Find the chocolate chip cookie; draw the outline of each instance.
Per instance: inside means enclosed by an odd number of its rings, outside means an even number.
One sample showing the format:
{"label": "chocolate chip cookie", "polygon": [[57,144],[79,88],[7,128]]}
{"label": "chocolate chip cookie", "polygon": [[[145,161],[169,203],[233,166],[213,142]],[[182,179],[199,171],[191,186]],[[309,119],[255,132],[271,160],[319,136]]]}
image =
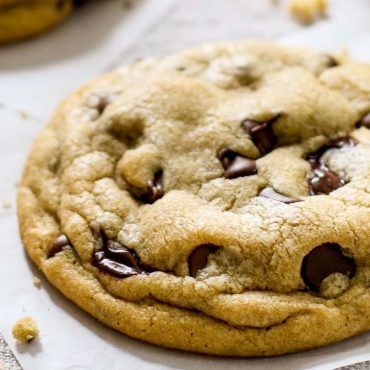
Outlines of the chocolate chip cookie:
{"label": "chocolate chip cookie", "polygon": [[50,28],[57,24],[69,15],[75,6],[78,6],[81,1],[67,0],[0,0],[0,43],[7,43],[34,36],[44,32]]}
{"label": "chocolate chip cookie", "polygon": [[204,46],[159,60],[142,60],[101,76],[79,89],[62,103],[32,147],[19,189],[18,210],[22,240],[29,255],[50,281],[67,297],[102,322],[130,336],[166,347],[226,356],[261,356],[282,354],[322,346],[370,330],[370,66],[298,48],[285,47],[263,42],[236,42]]}

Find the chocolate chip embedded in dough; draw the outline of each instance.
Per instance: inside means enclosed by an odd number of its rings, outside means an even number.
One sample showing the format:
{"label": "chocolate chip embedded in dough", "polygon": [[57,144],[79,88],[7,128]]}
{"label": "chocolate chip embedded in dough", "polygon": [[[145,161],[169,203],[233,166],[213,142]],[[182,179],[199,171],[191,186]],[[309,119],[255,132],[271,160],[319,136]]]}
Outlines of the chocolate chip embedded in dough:
{"label": "chocolate chip embedded in dough", "polygon": [[346,184],[346,181],[342,179],[336,174],[328,169],[322,168],[318,168],[313,170],[313,175],[309,182],[309,189],[311,195],[317,195],[322,194],[327,195]]}
{"label": "chocolate chip embedded in dough", "polygon": [[221,163],[224,169],[227,169],[238,154],[238,153],[228,148],[223,148],[218,151],[217,156]]}
{"label": "chocolate chip embedded in dough", "polygon": [[271,187],[268,187],[264,189],[259,193],[259,196],[261,196],[275,200],[283,203],[288,204],[299,202],[302,201],[299,199],[291,198],[277,192]]}
{"label": "chocolate chip embedded in dough", "polygon": [[164,196],[164,192],[162,179],[163,173],[162,171],[158,171],[154,176],[154,179],[149,181],[147,186],[146,193],[141,196],[141,200],[146,203],[152,204],[153,203]]}
{"label": "chocolate chip embedded in dough", "polygon": [[276,121],[280,115],[279,115],[268,121],[264,122],[260,122],[248,119],[247,119],[242,122],[242,126],[246,133],[250,135],[253,142],[259,150],[261,155],[265,155],[273,150],[276,146],[278,142],[278,139],[273,130],[273,125]]}
{"label": "chocolate chip embedded in dough", "polygon": [[222,148],[218,153],[218,157],[222,164],[225,170],[224,175],[227,178],[232,179],[240,177],[253,175],[257,173],[256,162],[254,159],[250,159],[242,156],[235,152],[226,148]]}
{"label": "chocolate chip embedded in dough", "polygon": [[105,250],[105,256],[117,262],[125,264],[129,266],[130,266],[138,271],[141,271],[141,267],[140,269],[135,253],[124,247],[118,242],[110,240],[108,240]]}
{"label": "chocolate chip embedded in dough", "polygon": [[196,276],[198,271],[202,269],[206,266],[208,261],[208,257],[210,254],[215,252],[215,251],[220,248],[216,246],[211,244],[204,244],[206,245],[201,245],[195,248],[190,254],[188,258],[188,260],[189,272],[190,276],[194,277]]}
{"label": "chocolate chip embedded in dough", "polygon": [[100,116],[102,114],[108,105],[112,102],[112,98],[109,96],[99,96],[99,100],[97,105],[96,108]]}
{"label": "chocolate chip embedded in dough", "polygon": [[341,273],[351,278],[355,275],[356,269],[356,264],[352,257],[345,256],[340,245],[333,243],[325,243],[311,250],[304,258],[302,262],[301,273],[302,278],[308,288],[314,291],[319,291],[321,282],[330,275],[334,273]]}
{"label": "chocolate chip embedded in dough", "polygon": [[324,54],[324,56],[326,60],[326,66],[329,68],[337,67],[339,64],[338,60],[336,58],[329,54]]}
{"label": "chocolate chip embedded in dough", "polygon": [[322,163],[323,156],[328,150],[333,149],[342,149],[354,147],[356,145],[356,141],[353,139],[349,137],[345,137],[343,138],[339,138],[335,140],[330,141],[320,147],[319,149],[312,153],[309,153],[306,157],[306,159],[310,162],[312,167],[316,167],[320,164],[324,164],[326,163]]}
{"label": "chocolate chip embedded in dough", "polygon": [[139,263],[135,252],[130,250],[118,242],[107,239],[103,236],[103,248],[99,250],[94,251],[92,258],[92,265],[98,268],[99,270],[117,278],[125,278],[143,273],[144,272],[139,265]]}
{"label": "chocolate chip embedded in dough", "polygon": [[370,129],[370,112],[365,115],[357,122],[356,127],[364,127]]}
{"label": "chocolate chip embedded in dough", "polygon": [[356,145],[356,142],[351,138],[341,138],[329,142],[321,147],[313,153],[310,153],[306,158],[310,163],[312,170],[312,175],[309,181],[309,189],[311,195],[325,194],[326,195],[346,184],[346,181],[327,167],[327,156],[324,155],[331,149],[344,149],[352,147]]}
{"label": "chocolate chip embedded in dough", "polygon": [[70,245],[69,239],[68,239],[66,235],[62,234],[58,236],[50,246],[48,251],[47,256],[48,259],[53,257],[58,253],[62,251],[65,246]]}

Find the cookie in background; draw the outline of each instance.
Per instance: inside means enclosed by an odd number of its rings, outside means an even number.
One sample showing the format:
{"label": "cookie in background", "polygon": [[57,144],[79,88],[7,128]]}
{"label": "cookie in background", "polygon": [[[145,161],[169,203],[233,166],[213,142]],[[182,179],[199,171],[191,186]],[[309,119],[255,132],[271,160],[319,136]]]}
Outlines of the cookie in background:
{"label": "cookie in background", "polygon": [[16,0],[0,0],[0,44],[4,44],[29,38],[43,33],[58,24],[70,15],[75,8],[81,5],[85,1],[77,0],[32,0],[28,1]]}

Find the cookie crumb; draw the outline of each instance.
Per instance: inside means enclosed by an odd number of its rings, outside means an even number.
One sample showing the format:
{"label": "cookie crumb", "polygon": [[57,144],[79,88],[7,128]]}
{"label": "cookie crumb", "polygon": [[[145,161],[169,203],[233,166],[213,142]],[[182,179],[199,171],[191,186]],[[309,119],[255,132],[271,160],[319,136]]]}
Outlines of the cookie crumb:
{"label": "cookie crumb", "polygon": [[328,5],[326,0],[290,0],[288,4],[288,8],[290,13],[302,24],[310,24],[319,18],[323,17],[326,13]]}
{"label": "cookie crumb", "polygon": [[21,118],[26,120],[30,118],[30,117],[29,113],[24,110],[19,110],[19,115],[20,113]]}
{"label": "cookie crumb", "polygon": [[11,203],[9,201],[5,200],[3,200],[2,203],[3,208],[6,209],[10,209],[11,207]]}
{"label": "cookie crumb", "polygon": [[33,282],[34,286],[38,287],[36,288],[41,288],[41,281],[38,277],[34,276],[36,277],[33,277]]}
{"label": "cookie crumb", "polygon": [[37,326],[37,324],[34,319],[28,316],[21,318],[13,325],[12,332],[14,338],[20,342],[29,343],[39,335],[39,330]]}

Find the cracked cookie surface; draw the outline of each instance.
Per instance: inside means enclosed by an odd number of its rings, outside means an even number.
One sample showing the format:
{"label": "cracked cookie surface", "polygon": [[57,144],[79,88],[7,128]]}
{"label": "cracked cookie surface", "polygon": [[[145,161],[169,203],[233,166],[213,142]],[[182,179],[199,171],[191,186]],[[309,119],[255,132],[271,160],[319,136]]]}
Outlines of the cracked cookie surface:
{"label": "cracked cookie surface", "polygon": [[283,47],[263,42],[252,41],[208,45],[158,60],[144,60],[103,75],[78,90],[63,102],[34,144],[26,164],[18,197],[18,212],[22,239],[30,256],[53,284],[78,305],[104,323],[131,336],[163,346],[218,355],[241,356],[275,355],[317,347],[340,340],[370,329],[370,129],[370,65],[336,60],[332,57],[297,48]]}

